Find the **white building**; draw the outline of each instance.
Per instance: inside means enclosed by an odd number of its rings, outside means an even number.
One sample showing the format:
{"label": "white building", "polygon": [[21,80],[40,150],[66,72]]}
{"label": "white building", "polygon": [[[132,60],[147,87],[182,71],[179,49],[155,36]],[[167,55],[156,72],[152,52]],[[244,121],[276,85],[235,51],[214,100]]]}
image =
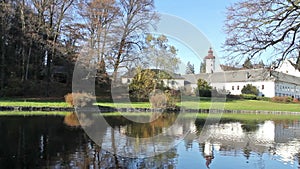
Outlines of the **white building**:
{"label": "white building", "polygon": [[[205,58],[206,68],[206,73],[194,74],[189,74],[181,76],[177,74],[169,75],[173,78],[169,79],[161,79],[162,82],[167,86],[171,88],[179,90],[184,88],[186,92],[195,93],[195,89],[197,88],[197,82],[199,78],[206,80],[213,88],[224,93],[235,95],[240,95],[242,89],[245,85],[250,84],[257,87],[260,96],[270,97],[279,96],[290,96],[296,98],[300,98],[300,74],[299,70],[295,69],[291,62],[287,60],[283,61],[281,65],[275,70],[271,69],[262,68],[258,69],[249,69],[229,71],[217,71],[216,68],[217,66],[215,61],[215,57],[211,48],[210,47],[208,54]],[[126,85],[130,84],[134,76],[134,71],[131,71],[122,76],[121,80],[122,84]]]}
{"label": "white building", "polygon": [[289,96],[297,98],[300,98],[300,72],[294,68],[290,61],[284,61],[278,68],[274,70],[262,68],[260,69],[250,69],[230,71],[226,71],[220,72],[215,71],[215,58],[211,49],[209,49],[208,54],[205,58],[206,66],[206,73],[196,74],[182,75],[185,79],[185,89],[193,91],[197,86],[197,80],[200,78],[206,80],[214,89],[235,95],[240,95],[242,89],[245,85],[250,84],[257,87],[260,96],[272,97],[277,96]]}

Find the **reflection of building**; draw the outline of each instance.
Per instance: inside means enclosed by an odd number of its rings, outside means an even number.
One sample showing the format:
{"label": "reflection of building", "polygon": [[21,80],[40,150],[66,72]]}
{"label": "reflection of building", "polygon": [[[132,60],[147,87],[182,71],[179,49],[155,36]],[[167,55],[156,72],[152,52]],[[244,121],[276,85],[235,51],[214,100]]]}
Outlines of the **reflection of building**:
{"label": "reflection of building", "polygon": [[[214,144],[217,151],[220,151],[220,154],[226,155],[227,152],[231,152],[233,150],[245,150],[249,151],[251,150],[262,153],[268,152],[279,155],[281,161],[294,163],[295,158],[296,154],[298,154],[300,150],[300,122],[298,121],[291,123],[276,123],[272,121],[266,121],[263,123],[258,125],[257,131],[247,132],[243,131],[242,124],[238,122],[235,122],[223,124],[208,125],[202,130],[202,134],[200,138],[199,137],[199,142],[203,143],[207,143],[208,140]],[[216,148],[219,147],[219,149]]]}

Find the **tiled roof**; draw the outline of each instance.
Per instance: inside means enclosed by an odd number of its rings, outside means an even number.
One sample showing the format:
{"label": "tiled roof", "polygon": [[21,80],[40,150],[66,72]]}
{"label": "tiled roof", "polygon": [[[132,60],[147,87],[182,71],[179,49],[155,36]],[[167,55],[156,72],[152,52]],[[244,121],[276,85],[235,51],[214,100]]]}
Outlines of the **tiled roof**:
{"label": "tiled roof", "polygon": [[204,73],[192,75],[191,74],[187,75],[183,75],[186,81],[186,84],[196,84],[199,78],[204,79],[209,82],[212,83],[216,83],[237,82],[245,82],[266,81],[278,81],[291,83],[300,85],[300,78],[298,77],[275,71],[271,71],[267,69],[245,69],[247,70],[229,71],[220,72],[208,73]]}

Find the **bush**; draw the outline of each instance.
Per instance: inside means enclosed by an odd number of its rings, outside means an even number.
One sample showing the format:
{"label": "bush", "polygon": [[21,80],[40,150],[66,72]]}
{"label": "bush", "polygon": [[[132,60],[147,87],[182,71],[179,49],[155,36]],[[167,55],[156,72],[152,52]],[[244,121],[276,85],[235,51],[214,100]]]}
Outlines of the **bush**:
{"label": "bush", "polygon": [[259,94],[259,90],[254,86],[250,84],[247,84],[247,85],[243,87],[241,91],[243,95],[244,94],[252,94],[257,96]]}
{"label": "bush", "polygon": [[256,100],[257,98],[257,96],[253,94],[241,94],[241,98],[249,100]]}
{"label": "bush", "polygon": [[234,95],[228,94],[227,96],[226,94],[227,101],[228,99],[233,100],[238,100],[242,99],[242,96],[240,95]]}
{"label": "bush", "polygon": [[196,95],[202,97],[211,97],[211,90],[201,89],[196,91],[197,92]]}
{"label": "bush", "polygon": [[258,96],[256,99],[258,100],[267,101],[271,101],[271,98],[267,97]]}
{"label": "bush", "polygon": [[293,103],[299,103],[299,99],[295,98],[293,99]]}
{"label": "bush", "polygon": [[157,93],[150,94],[150,100],[149,98],[151,105],[151,107],[154,108],[166,108],[167,106],[167,96],[163,93],[162,92],[160,93],[157,92]]}
{"label": "bush", "polygon": [[150,94],[150,99],[149,99],[152,108],[172,108],[176,107],[176,103],[178,99],[180,93],[178,91],[174,90],[167,90],[163,92],[160,90],[156,90]]}
{"label": "bush", "polygon": [[94,103],[95,99],[95,96],[92,95],[88,93],[67,93],[69,94],[65,95],[65,99],[66,103],[67,103],[72,106],[75,107],[81,107],[90,106]]}
{"label": "bush", "polygon": [[293,98],[288,96],[280,97],[281,96],[276,96],[274,97],[270,100],[274,102],[285,103],[291,103],[293,100]]}

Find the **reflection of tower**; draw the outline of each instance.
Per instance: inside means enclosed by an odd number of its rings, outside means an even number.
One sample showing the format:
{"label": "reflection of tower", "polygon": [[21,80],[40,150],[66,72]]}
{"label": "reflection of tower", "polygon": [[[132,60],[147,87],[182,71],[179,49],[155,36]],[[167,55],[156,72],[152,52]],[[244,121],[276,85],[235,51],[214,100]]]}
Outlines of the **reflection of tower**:
{"label": "reflection of tower", "polygon": [[213,145],[209,142],[205,142],[204,147],[204,151],[203,151],[205,159],[206,159],[206,164],[207,168],[211,168],[209,166],[214,158],[213,149]]}
{"label": "reflection of tower", "polygon": [[208,55],[204,58],[205,60],[206,72],[204,73],[213,73],[215,70],[215,56],[213,54],[212,48],[210,48],[208,52]]}

